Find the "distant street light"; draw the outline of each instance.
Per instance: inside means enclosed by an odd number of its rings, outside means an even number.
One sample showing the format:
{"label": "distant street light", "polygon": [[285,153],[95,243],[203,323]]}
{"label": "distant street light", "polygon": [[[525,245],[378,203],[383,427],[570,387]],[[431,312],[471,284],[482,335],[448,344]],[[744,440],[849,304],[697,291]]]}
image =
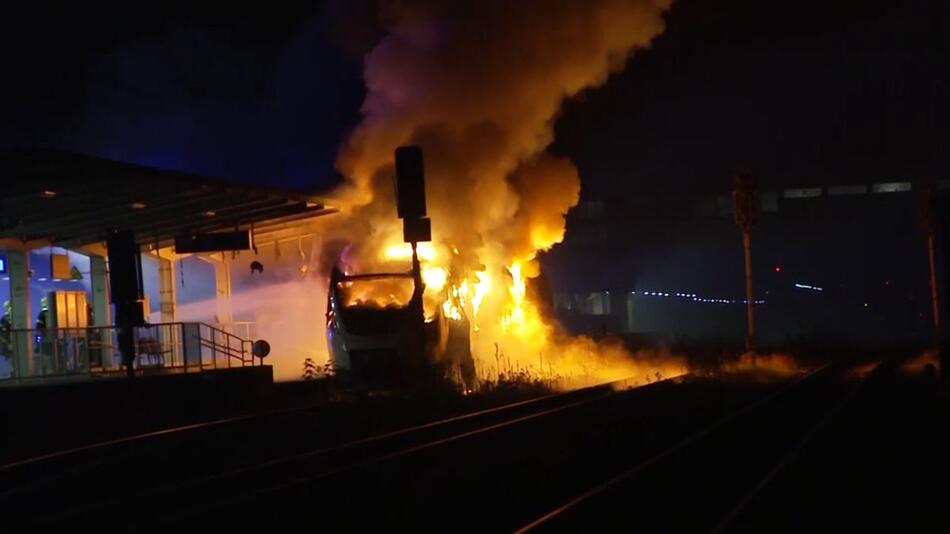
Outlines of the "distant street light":
{"label": "distant street light", "polygon": [[747,314],[747,327],[746,350],[753,354],[753,365],[755,365],[755,359],[754,355],[756,348],[755,338],[754,301],[752,286],[752,274],[750,234],[751,227],[758,221],[758,208],[756,200],[755,182],[753,176],[747,172],[742,172],[735,177],[733,194],[735,223],[742,231],[744,255]]}

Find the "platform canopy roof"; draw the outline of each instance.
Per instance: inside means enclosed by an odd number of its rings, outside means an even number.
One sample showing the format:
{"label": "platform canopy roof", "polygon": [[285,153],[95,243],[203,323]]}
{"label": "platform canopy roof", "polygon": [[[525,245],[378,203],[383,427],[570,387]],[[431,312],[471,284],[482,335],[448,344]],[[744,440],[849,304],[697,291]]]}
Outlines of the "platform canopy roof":
{"label": "platform canopy roof", "polygon": [[68,247],[101,242],[114,230],[132,230],[140,244],[167,246],[180,234],[266,227],[280,225],[335,212],[319,198],[309,195],[235,183],[204,176],[136,165],[53,149],[28,149],[0,154],[0,241],[15,239],[27,243],[36,241]]}

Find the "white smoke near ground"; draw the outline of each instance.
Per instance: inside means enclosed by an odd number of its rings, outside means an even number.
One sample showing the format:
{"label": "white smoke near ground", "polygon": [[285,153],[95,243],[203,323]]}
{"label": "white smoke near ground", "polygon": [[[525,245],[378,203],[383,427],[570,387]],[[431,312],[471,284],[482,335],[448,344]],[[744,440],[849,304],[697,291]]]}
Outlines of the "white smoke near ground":
{"label": "white smoke near ground", "polygon": [[[237,279],[242,290],[232,294],[234,316],[247,318],[253,322],[253,338],[267,340],[271,347],[271,354],[265,362],[273,366],[275,379],[281,381],[301,379],[304,361],[309,357],[320,368],[329,360],[325,337],[325,316],[328,286],[326,277],[320,272],[315,251],[319,241],[316,237],[308,237],[296,242],[284,243],[282,252],[279,256],[273,244],[261,246],[257,255],[246,253],[232,261],[232,280]],[[264,265],[264,272],[251,274],[248,263],[256,259]]]}
{"label": "white smoke near ground", "polygon": [[[225,255],[232,283],[231,308],[234,324],[225,327],[233,333],[249,340],[264,339],[271,345],[271,352],[264,362],[273,367],[275,380],[280,381],[298,380],[302,375],[304,361],[309,357],[320,368],[329,360],[325,338],[325,314],[327,299],[327,278],[320,272],[317,251],[321,242],[308,233],[306,238],[290,240],[277,249],[272,242],[258,246],[258,252],[243,252]],[[212,298],[182,304],[177,307],[177,316],[179,321],[198,321],[214,324],[221,324],[216,299]],[[251,274],[250,261],[260,261],[264,267],[264,272]],[[304,228],[319,224],[310,222]],[[208,271],[205,276],[214,276]]]}

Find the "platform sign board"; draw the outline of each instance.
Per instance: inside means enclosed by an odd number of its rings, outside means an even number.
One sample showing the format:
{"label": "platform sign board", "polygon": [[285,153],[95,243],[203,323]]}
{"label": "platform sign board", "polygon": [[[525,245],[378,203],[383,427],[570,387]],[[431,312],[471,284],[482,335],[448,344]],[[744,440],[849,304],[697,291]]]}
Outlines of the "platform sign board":
{"label": "platform sign board", "polygon": [[50,270],[52,279],[72,279],[72,273],[70,267],[70,259],[68,254],[60,254],[50,253]]}

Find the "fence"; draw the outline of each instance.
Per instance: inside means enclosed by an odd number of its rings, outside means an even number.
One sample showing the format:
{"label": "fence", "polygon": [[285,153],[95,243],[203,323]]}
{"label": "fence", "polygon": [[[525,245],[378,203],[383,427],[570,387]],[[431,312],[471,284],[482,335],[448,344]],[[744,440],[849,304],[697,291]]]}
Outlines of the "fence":
{"label": "fence", "polygon": [[[119,349],[117,328],[113,326],[78,328],[12,329],[0,333],[0,352],[12,368],[12,373],[6,377],[0,376],[0,380],[90,376],[113,373],[121,370],[122,361]],[[185,372],[254,365],[251,349],[252,341],[208,324],[187,322],[183,323],[158,323],[132,329],[137,354],[132,368],[144,371],[152,369],[173,370]]]}

